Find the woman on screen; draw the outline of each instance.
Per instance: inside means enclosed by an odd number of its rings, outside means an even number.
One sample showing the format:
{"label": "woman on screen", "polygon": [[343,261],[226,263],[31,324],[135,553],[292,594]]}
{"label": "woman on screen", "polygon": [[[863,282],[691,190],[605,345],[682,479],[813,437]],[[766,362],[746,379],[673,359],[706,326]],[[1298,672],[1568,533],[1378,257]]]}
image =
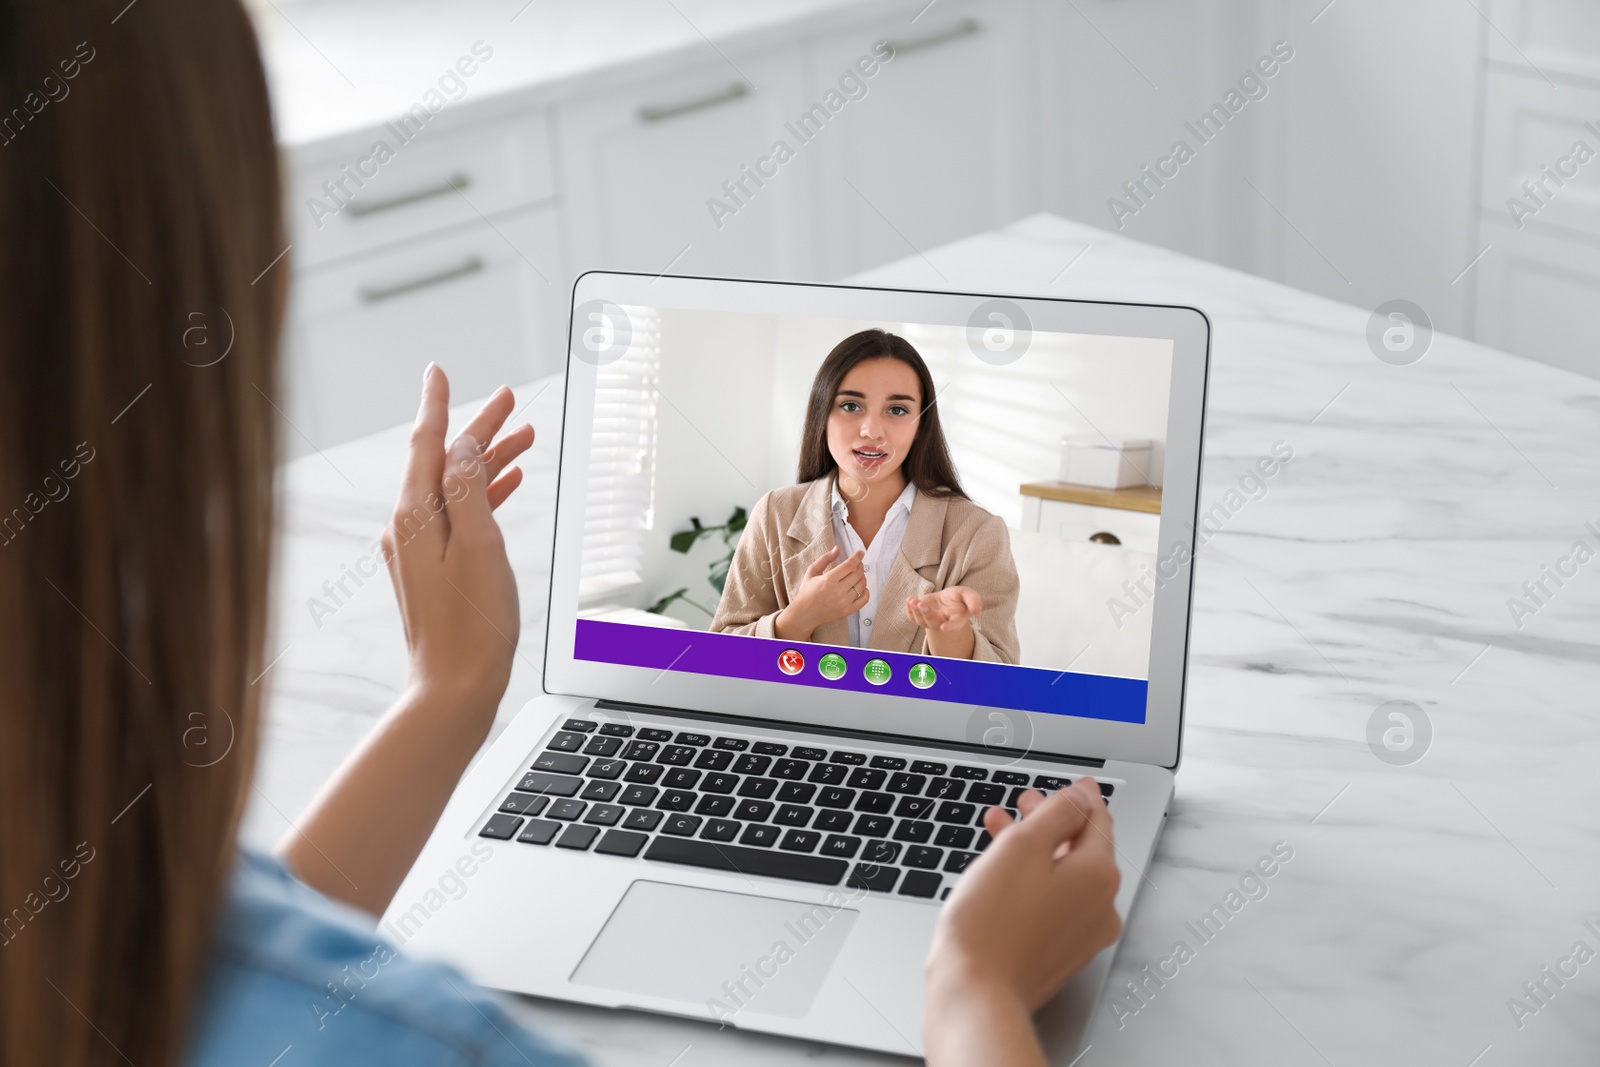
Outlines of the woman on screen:
{"label": "woman on screen", "polygon": [[1020,660],[1015,620],[1019,583],[1005,522],[972,502],[961,488],[941,429],[931,374],[915,348],[902,337],[871,328],[840,341],[816,372],[807,407],[796,485],[769,491],[755,505],[737,548],[711,631],[956,658],[1016,663]]}

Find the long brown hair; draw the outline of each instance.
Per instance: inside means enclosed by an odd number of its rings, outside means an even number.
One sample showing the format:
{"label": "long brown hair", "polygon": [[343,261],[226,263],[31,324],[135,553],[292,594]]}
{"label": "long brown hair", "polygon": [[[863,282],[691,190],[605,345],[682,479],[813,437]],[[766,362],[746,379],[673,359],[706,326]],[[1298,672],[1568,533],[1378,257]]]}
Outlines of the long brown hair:
{"label": "long brown hair", "polygon": [[827,421],[844,378],[858,363],[875,358],[893,358],[907,365],[918,375],[921,409],[917,433],[901,467],[907,480],[923,493],[968,498],[959,481],[942,429],[932,375],[918,351],[905,338],[874,327],[853,334],[837,344],[821,364],[814,378],[808,401],[796,480],[802,484],[826,476],[838,467],[827,444]]}
{"label": "long brown hair", "polygon": [[254,760],[272,542],[279,332],[286,285],[280,183],[266,84],[252,27],[236,0],[112,0],[93,4],[0,0],[0,374],[0,985],[0,1063],[160,1065],[181,1058],[197,983],[206,962]]}

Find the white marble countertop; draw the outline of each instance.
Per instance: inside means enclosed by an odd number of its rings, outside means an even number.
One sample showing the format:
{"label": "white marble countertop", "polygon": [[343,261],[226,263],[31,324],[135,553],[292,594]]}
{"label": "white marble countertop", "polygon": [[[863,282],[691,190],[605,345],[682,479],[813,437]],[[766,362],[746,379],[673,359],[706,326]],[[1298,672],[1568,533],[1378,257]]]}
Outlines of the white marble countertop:
{"label": "white marble countertop", "polygon": [[[1584,943],[1600,952],[1600,725],[1600,558],[1587,563],[1518,628],[1507,602],[1581,540],[1600,551],[1600,382],[1440,335],[1422,361],[1402,368],[1378,361],[1364,341],[1368,312],[1052,217],[1038,216],[870,272],[865,283],[1199,305],[1213,321],[1213,358],[1201,510],[1211,507],[1278,440],[1295,451],[1265,497],[1243,506],[1199,554],[1185,740],[1173,811],[1116,959],[1112,991],[1187,941],[1196,955],[1122,1023],[1103,1004],[1081,1064],[1593,1064],[1600,1046],[1600,959],[1582,966],[1539,1005],[1522,990]],[[260,683],[271,687],[266,742],[247,839],[272,841],[397,693],[403,670],[402,638],[390,590],[372,581],[318,629],[305,603],[378,535],[397,484],[406,431],[399,428],[295,461],[285,469],[286,513],[278,592],[278,662]],[[684,1021],[526,1001],[527,1012],[578,1037],[599,1064],[888,1063],[890,1059],[727,1032]],[[501,721],[538,690],[553,490],[554,433],[532,449],[527,482],[501,512],[524,604],[523,640]],[[1393,767],[1369,750],[1366,725],[1380,703],[1414,701],[1432,721],[1432,746],[1418,763]],[[1186,930],[1280,840],[1295,856],[1213,941],[1203,946]],[[556,392],[519,389],[535,425],[554,426]],[[1538,1011],[1513,1018],[1510,997]]]}
{"label": "white marble countertop", "polygon": [[728,57],[792,40],[798,25],[817,33],[905,7],[913,13],[922,5],[911,0],[637,0],[455,0],[318,0],[314,3],[276,4],[259,0],[256,21],[267,63],[279,142],[294,149],[377,127],[410,108],[475,41],[483,41],[495,54],[471,79],[468,99],[479,112],[488,101],[514,98],[518,106],[558,99],[605,85],[644,78],[686,59],[728,63],[730,73],[742,78]]}

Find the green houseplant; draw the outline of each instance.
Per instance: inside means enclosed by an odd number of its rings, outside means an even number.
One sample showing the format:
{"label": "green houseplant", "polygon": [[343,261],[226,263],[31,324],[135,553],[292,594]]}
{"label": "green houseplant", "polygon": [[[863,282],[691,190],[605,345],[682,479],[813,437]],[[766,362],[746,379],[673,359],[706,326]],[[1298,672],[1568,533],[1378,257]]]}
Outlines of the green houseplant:
{"label": "green houseplant", "polygon": [[[675,531],[671,536],[668,546],[674,551],[687,555],[703,537],[720,537],[725,552],[708,564],[707,582],[717,591],[719,600],[724,589],[734,553],[735,544],[747,521],[747,510],[741,506],[734,508],[725,523],[712,526],[703,525],[697,517],[690,517],[690,529]],[[662,614],[673,602],[681,600],[712,617],[716,612],[689,598],[689,587],[683,587],[660,599],[646,609],[650,613]]]}

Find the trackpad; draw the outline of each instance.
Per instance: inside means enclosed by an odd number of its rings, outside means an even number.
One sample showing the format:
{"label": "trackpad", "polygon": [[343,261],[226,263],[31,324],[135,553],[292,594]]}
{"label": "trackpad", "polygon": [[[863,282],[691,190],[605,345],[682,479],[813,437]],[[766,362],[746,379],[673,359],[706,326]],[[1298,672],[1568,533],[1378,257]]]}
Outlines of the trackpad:
{"label": "trackpad", "polygon": [[794,1018],[806,1016],[859,914],[852,909],[640,880],[633,883],[569,980],[585,985],[694,1003],[713,1020],[735,1024],[743,1010]]}

